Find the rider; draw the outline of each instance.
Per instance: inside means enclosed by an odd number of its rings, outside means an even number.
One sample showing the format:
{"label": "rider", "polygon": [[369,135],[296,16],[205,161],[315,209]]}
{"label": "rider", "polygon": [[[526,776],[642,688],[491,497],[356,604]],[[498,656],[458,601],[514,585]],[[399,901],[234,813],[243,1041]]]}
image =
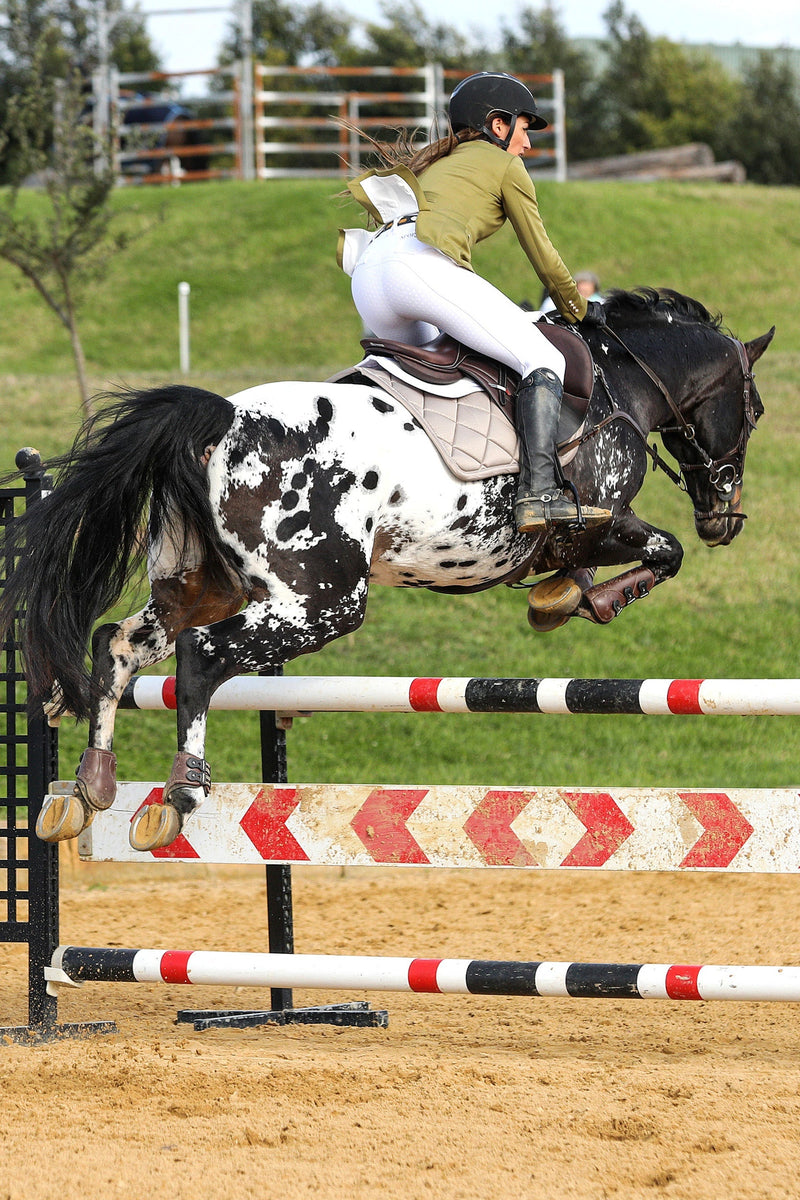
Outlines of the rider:
{"label": "rider", "polygon": [[[510,220],[519,241],[562,316],[570,323],[603,323],[603,304],[585,300],[548,237],[539,213],[535,190],[521,157],[530,147],[529,130],[547,127],[527,86],[507,73],[481,72],[464,79],[451,94],[449,135],[417,151],[402,136],[394,147],[374,142],[387,168],[367,171],[348,184],[348,189],[380,226],[375,234],[362,230],[340,231],[338,262],[352,278],[353,299],[364,323],[379,336],[422,346],[443,331],[478,352],[499,360],[520,374],[516,419],[521,446],[521,467],[514,517],[520,532],[539,533],[550,522],[569,525],[579,517],[576,504],[558,482],[556,443],[566,361],[521,308],[473,271],[471,248]],[[582,506],[582,516],[587,525],[601,524],[612,516],[608,510]]]}

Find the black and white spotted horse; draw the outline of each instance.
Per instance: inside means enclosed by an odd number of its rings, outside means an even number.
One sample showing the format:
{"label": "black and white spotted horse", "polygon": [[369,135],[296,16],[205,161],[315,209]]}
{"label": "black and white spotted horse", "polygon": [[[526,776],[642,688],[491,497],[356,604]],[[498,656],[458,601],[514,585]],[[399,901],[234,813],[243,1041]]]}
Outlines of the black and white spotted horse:
{"label": "black and white spotted horse", "polygon": [[[53,491],[11,526],[6,553],[22,552],[3,594],[0,628],[7,628],[21,607],[26,614],[21,636],[31,694],[89,722],[89,737],[72,796],[49,798],[36,831],[51,842],[75,836],[115,798],[114,721],[119,698],[134,673],[177,653],[177,752],[161,805],[147,806],[131,826],[131,843],[144,851],[168,845],[209,790],[210,772],[205,759],[207,710],[216,687],[236,674],[274,668],[358,628],[364,617],[369,586],[464,589],[492,586],[519,572],[553,571],[580,595],[597,566],[638,563],[630,579],[658,584],[676,574],[684,552],[674,535],[640,520],[630,508],[648,469],[647,433],[660,432],[666,449],[677,459],[694,507],[697,533],[709,545],[728,544],[741,529],[740,501],[746,444],[762,406],[751,373],[775,331],[744,344],[729,335],[702,305],[674,292],[612,293],[607,305],[608,328],[586,331],[599,375],[588,415],[589,433],[568,470],[582,501],[613,510],[612,522],[561,542],[518,534],[511,519],[516,478],[508,475],[464,484],[449,473],[419,424],[392,398],[371,385],[282,382],[254,387],[228,398],[180,385],[114,394],[112,405],[81,433],[69,453],[50,465],[58,473]],[[94,629],[146,556],[151,592],[141,612]],[[90,637],[93,663],[90,676],[84,666]]]}

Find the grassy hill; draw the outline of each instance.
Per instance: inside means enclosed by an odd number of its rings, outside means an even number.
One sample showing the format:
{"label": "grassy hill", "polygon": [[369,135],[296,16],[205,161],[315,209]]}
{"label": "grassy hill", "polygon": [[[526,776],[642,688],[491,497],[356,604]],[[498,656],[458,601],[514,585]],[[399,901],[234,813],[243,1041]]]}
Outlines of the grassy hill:
{"label": "grassy hill", "polygon": [[[777,336],[757,375],[767,412],[749,450],[745,500],[749,521],[732,547],[710,551],[698,543],[687,499],[661,477],[649,477],[636,511],[675,531],[687,550],[681,575],[604,629],[575,621],[551,635],[535,636],[526,624],[524,594],[503,589],[460,599],[375,589],[364,629],[290,669],[295,673],[607,676],[796,676],[800,613],[796,600],[798,495],[796,393],[800,353],[800,190],[708,185],[572,183],[539,187],[540,204],[553,240],[572,269],[593,268],[606,286],[668,285],[696,296],[746,340],[777,324]],[[334,256],[337,225],[360,223],[357,210],[336,198],[333,183],[276,181],[268,184],[211,184],[166,190],[126,190],[113,198],[121,219],[139,232],[85,301],[81,329],[95,387],[178,378],[177,283],[191,282],[192,382],[225,393],[267,378],[321,378],[357,358],[360,327]],[[688,786],[784,785],[796,782],[800,729],[793,719],[329,716],[296,723],[289,742],[293,779],[422,782],[669,784]],[[31,443],[47,454],[65,448],[77,427],[77,399],[66,337],[32,291],[0,263],[0,469],[10,467],[17,447]],[[120,776],[159,779],[166,774],[174,740],[170,716],[122,713],[119,724]],[[209,754],[217,779],[258,778],[255,717],[219,714],[212,718]],[[479,267],[515,299],[538,299],[539,283],[507,230],[480,249]],[[70,769],[84,733],[64,730],[65,771]]]}

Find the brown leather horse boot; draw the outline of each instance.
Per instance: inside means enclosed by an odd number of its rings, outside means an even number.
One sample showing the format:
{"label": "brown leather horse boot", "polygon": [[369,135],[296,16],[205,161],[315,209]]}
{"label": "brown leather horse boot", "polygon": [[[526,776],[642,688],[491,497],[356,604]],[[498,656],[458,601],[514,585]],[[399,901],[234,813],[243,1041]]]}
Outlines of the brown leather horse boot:
{"label": "brown leather horse boot", "polygon": [[610,521],[612,514],[608,509],[579,506],[566,495],[558,481],[557,439],[563,387],[557,375],[549,369],[541,368],[534,371],[522,381],[517,394],[517,429],[520,440],[520,477],[515,506],[515,519],[518,532],[540,534],[549,524],[591,527]]}

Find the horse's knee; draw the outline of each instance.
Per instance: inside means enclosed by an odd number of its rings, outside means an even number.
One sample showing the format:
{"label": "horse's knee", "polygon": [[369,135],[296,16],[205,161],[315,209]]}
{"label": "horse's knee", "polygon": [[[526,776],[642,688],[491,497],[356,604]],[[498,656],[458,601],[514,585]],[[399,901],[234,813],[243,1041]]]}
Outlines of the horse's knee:
{"label": "horse's knee", "polygon": [[682,545],[674,535],[662,530],[653,530],[647,539],[641,559],[642,563],[650,567],[654,572],[659,582],[675,576],[681,568],[684,552]]}

